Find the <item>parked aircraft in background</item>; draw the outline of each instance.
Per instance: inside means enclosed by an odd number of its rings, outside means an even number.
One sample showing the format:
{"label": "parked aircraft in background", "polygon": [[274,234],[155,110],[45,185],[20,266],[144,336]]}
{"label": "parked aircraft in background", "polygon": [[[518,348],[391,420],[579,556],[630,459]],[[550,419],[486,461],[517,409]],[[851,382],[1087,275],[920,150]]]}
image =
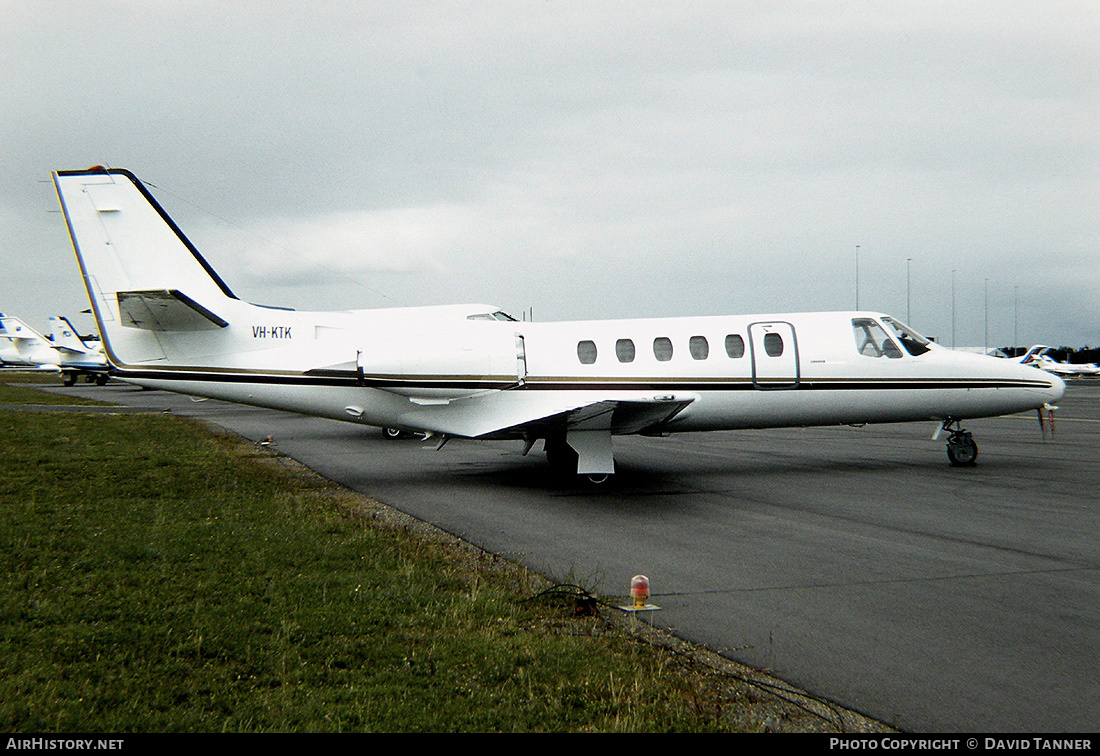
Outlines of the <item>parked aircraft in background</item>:
{"label": "parked aircraft in background", "polygon": [[970,465],[978,449],[961,420],[1041,409],[1063,395],[1064,381],[1036,368],[994,358],[950,352],[892,318],[873,312],[805,313],[548,323],[519,322],[488,305],[304,313],[254,305],[239,300],[136,177],[126,170],[98,168],[53,173],[56,190],[113,374],[139,385],[441,437],[521,439],[526,453],[541,439],[551,464],[599,479],[613,472],[612,436],[623,434],[663,435],[708,430],[922,421],[934,421],[949,434],[947,452],[952,464]]}
{"label": "parked aircraft in background", "polygon": [[1024,355],[1016,360],[1021,363],[1034,366],[1048,372],[1067,377],[1079,377],[1100,375],[1100,367],[1094,363],[1078,364],[1063,362],[1054,359],[1051,353],[1057,351],[1052,347],[1041,345],[1033,345]]}
{"label": "parked aircraft in background", "polygon": [[1004,358],[1008,356],[1001,348],[973,347],[952,347],[952,351],[984,355]]}
{"label": "parked aircraft in background", "polygon": [[101,386],[109,380],[109,369],[100,345],[88,345],[75,336],[75,332],[64,318],[50,318],[55,340],[48,339],[17,318],[0,313],[0,340],[6,339],[11,346],[3,351],[4,363],[18,364],[33,369],[52,371],[62,373],[65,385],[73,385],[80,376],[85,376],[89,382],[94,381]]}
{"label": "parked aircraft in background", "polygon": [[[30,366],[20,355],[13,342],[0,334],[0,368],[9,369],[24,369]],[[4,315],[0,312],[0,319]]]}
{"label": "parked aircraft in background", "polygon": [[103,352],[99,337],[94,335],[81,335],[69,319],[63,316],[51,316],[49,320],[50,328],[49,339],[53,344],[76,350],[91,351],[98,351]]}

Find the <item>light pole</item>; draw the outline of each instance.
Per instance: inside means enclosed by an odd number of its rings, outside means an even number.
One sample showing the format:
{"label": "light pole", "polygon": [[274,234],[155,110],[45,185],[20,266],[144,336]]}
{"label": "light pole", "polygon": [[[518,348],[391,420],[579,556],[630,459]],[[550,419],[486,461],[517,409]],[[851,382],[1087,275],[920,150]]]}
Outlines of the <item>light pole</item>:
{"label": "light pole", "polygon": [[1018,328],[1018,285],[1014,287],[1014,332],[1013,347],[1019,347]]}
{"label": "light pole", "polygon": [[952,349],[955,349],[956,324],[956,308],[955,285],[955,280],[956,270],[953,269],[951,273],[951,288],[952,310]]}
{"label": "light pole", "polygon": [[855,309],[859,311],[859,255],[860,245],[857,244],[855,248]]}
{"label": "light pole", "polygon": [[985,317],[985,336],[984,334],[985,341],[984,345],[985,353],[988,354],[989,334],[988,335],[989,325],[989,310],[988,287],[988,276],[984,281],[984,295]]}
{"label": "light pole", "polygon": [[908,325],[912,326],[911,311],[911,278],[910,265],[912,261],[912,258],[906,258],[907,282],[907,298],[906,321]]}

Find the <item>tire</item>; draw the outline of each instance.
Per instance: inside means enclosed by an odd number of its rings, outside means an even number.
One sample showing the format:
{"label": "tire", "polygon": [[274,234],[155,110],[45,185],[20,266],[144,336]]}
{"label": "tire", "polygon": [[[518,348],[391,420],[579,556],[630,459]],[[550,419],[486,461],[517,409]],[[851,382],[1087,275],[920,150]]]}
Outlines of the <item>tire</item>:
{"label": "tire", "polygon": [[966,436],[949,440],[947,447],[947,455],[952,466],[961,467],[975,466],[978,455],[978,446],[968,434]]}

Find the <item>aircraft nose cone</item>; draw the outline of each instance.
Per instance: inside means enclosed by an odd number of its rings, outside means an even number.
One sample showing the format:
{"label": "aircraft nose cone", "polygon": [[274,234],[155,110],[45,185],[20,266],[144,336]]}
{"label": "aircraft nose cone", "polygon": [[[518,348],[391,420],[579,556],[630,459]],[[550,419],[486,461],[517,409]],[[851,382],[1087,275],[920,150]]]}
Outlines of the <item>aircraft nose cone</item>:
{"label": "aircraft nose cone", "polygon": [[1048,375],[1051,381],[1050,393],[1050,397],[1047,401],[1049,403],[1057,401],[1064,395],[1066,386],[1065,381],[1059,376],[1048,373]]}

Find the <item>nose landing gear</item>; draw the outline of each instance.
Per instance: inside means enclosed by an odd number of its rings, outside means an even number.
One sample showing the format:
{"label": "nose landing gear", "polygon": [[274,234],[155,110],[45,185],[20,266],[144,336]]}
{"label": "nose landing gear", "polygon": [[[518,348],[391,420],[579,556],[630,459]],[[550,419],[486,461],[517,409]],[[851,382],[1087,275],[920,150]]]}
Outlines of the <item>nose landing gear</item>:
{"label": "nose landing gear", "polygon": [[978,455],[978,447],[970,432],[963,429],[959,421],[949,418],[943,422],[942,430],[946,430],[950,433],[946,447],[946,453],[952,466],[961,467],[975,466]]}

